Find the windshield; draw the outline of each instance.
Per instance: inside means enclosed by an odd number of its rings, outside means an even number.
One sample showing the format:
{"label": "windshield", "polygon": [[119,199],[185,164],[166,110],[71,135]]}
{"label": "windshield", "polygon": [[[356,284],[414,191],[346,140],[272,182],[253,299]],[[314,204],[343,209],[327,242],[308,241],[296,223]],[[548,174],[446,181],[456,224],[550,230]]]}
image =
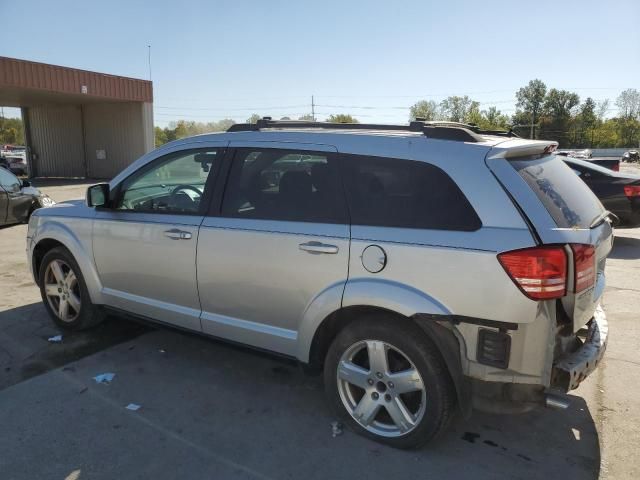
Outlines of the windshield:
{"label": "windshield", "polygon": [[559,228],[590,228],[593,222],[603,215],[605,210],[601,203],[589,188],[572,170],[563,160],[553,155],[540,158],[518,160],[510,162],[523,179],[535,193],[556,223]]}

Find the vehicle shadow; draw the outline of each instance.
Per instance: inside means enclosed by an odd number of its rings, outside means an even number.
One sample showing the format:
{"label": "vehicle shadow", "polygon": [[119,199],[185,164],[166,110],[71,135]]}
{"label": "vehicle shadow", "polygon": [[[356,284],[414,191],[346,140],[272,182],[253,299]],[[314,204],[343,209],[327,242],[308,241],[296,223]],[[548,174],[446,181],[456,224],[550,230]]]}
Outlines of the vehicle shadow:
{"label": "vehicle shadow", "polygon": [[[48,407],[69,422],[69,432],[61,437],[55,433],[56,420],[46,417],[31,440],[34,452],[46,444],[52,458],[64,458],[75,437],[91,427],[104,432],[89,449],[77,450],[73,463],[94,471],[105,466],[95,461],[97,450],[109,448],[129,474],[146,476],[156,471],[160,479],[181,458],[189,458],[190,472],[210,476],[217,458],[251,472],[260,472],[259,478],[414,478],[481,479],[598,478],[600,471],[600,447],[594,416],[581,396],[572,396],[572,404],[565,412],[540,409],[517,416],[474,413],[471,419],[454,418],[448,432],[428,446],[414,451],[397,451],[346,430],[337,436],[331,434],[335,418],[325,403],[321,376],[308,376],[293,362],[238,346],[161,326],[141,336],[136,323],[127,334],[127,321],[112,319],[101,330],[78,334],[97,351],[130,336],[133,340],[71,364],[60,374],[55,372],[28,383],[22,391],[10,389],[0,394],[37,398],[48,395],[65,399]],[[0,313],[0,329],[20,318],[35,325],[45,311],[36,304]],[[96,373],[117,371],[117,380],[108,389],[90,380]],[[133,399],[144,407],[143,413],[122,417],[122,406]],[[29,405],[13,408],[15,426],[34,413]],[[57,356],[40,351],[37,355],[61,366],[78,352]],[[51,331],[23,329],[23,343],[29,335],[41,342]],[[12,426],[3,432],[7,446],[21,434]],[[49,464],[45,458],[34,458],[30,465],[43,463],[42,472]],[[82,382],[89,388],[89,395],[80,395]],[[46,350],[54,351],[62,346],[46,344]],[[156,455],[160,444],[167,454]],[[97,418],[109,418],[104,425]],[[171,451],[181,452],[177,459]]]}
{"label": "vehicle shadow", "polygon": [[619,231],[616,231],[616,235],[614,241],[613,248],[609,256],[610,258],[619,259],[640,259],[640,238],[625,236],[620,236]]}
{"label": "vehicle shadow", "polygon": [[[116,317],[109,317],[94,330],[79,332],[64,332],[57,328],[50,319],[41,302],[0,311],[0,390],[12,385],[57,368],[122,342],[130,340],[141,334],[151,330],[150,327],[131,322],[124,321]],[[62,336],[60,343],[47,340],[58,335]]]}

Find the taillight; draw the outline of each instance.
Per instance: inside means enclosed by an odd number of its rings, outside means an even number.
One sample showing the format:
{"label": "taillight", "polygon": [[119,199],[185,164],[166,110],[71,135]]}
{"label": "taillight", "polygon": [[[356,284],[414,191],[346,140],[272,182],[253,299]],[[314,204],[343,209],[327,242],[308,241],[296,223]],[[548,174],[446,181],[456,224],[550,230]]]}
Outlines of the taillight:
{"label": "taillight", "polygon": [[639,197],[640,195],[640,186],[632,185],[626,185],[628,186],[624,186],[624,195],[630,198],[635,197]]}
{"label": "taillight", "polygon": [[596,256],[594,247],[590,245],[576,244],[570,244],[574,258],[574,270],[575,274],[574,289],[575,293],[581,292],[591,287],[595,284],[596,272],[596,267],[595,262]]}
{"label": "taillight", "polygon": [[498,255],[498,259],[511,278],[528,297],[535,300],[542,300],[558,298],[565,296],[567,279],[567,260],[564,248],[560,246],[536,247],[502,253]]}

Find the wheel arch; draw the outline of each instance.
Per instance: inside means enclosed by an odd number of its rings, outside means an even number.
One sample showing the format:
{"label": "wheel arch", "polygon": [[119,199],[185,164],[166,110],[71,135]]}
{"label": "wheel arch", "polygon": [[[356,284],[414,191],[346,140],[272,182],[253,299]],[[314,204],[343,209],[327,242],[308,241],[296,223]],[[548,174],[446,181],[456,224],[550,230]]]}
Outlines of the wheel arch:
{"label": "wheel arch", "polygon": [[42,260],[47,252],[56,247],[62,247],[69,251],[77,263],[80,269],[88,290],[92,303],[97,304],[101,303],[100,294],[102,288],[100,280],[94,265],[92,257],[74,233],[67,226],[57,223],[45,223],[38,232],[38,237],[35,242],[32,253],[32,266],[34,277],[39,285],[39,273]]}
{"label": "wheel arch", "polygon": [[467,419],[471,414],[471,388],[467,379],[463,374],[461,357],[463,350],[454,331],[454,327],[448,315],[415,314],[409,317],[395,311],[371,305],[355,305],[341,308],[330,314],[321,322],[314,335],[310,346],[307,364],[309,371],[313,373],[321,371],[327,353],[332,342],[341,331],[354,321],[366,316],[383,316],[387,318],[394,318],[401,322],[412,322],[420,328],[443,360],[455,389],[457,401],[462,414]]}

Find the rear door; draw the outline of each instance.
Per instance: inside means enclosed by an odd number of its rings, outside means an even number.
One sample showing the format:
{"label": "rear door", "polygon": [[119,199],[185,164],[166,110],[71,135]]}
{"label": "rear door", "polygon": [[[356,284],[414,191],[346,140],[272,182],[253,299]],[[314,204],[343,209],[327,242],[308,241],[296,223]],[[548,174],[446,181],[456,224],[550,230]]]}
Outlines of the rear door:
{"label": "rear door", "polygon": [[[569,280],[567,296],[562,300],[565,311],[573,322],[574,330],[580,329],[591,319],[605,289],[605,260],[612,248],[613,232],[605,208],[589,188],[564,161],[554,155],[543,154],[511,157],[503,151],[495,155],[488,154],[487,164],[506,188],[531,222],[532,227],[542,244],[584,245],[593,247],[592,258],[588,258],[590,250],[567,247]],[[595,274],[594,286],[582,290],[576,286],[586,275]],[[589,263],[594,270],[575,271],[575,261]]]}
{"label": "rear door", "polygon": [[200,228],[197,254],[198,288],[202,305],[202,328],[205,333],[293,356],[296,352],[298,328],[307,308],[319,297],[334,310],[340,308],[344,286],[348,275],[349,229],[345,204],[336,165],[336,149],[330,146],[264,142],[231,142],[230,146],[236,147],[222,203],[205,218]]}

